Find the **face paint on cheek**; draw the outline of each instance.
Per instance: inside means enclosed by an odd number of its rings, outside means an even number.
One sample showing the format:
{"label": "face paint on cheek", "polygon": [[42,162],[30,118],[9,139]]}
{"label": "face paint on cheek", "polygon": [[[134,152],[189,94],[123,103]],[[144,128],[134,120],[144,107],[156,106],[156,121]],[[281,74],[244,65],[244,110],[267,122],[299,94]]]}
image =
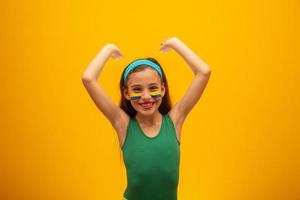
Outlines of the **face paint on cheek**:
{"label": "face paint on cheek", "polygon": [[130,95],[131,100],[135,100],[133,101],[138,100],[141,98],[142,94],[143,93],[136,93],[134,92],[130,94]]}
{"label": "face paint on cheek", "polygon": [[[142,95],[142,93],[138,93],[132,92],[134,93],[130,93],[130,96],[131,100],[135,101],[140,99]],[[153,97],[151,98],[158,99],[161,97],[161,92],[159,91],[152,91],[154,92],[150,92],[150,95]]]}
{"label": "face paint on cheek", "polygon": [[154,91],[149,94],[153,97],[151,98],[158,99],[161,97],[161,92],[159,91]]}

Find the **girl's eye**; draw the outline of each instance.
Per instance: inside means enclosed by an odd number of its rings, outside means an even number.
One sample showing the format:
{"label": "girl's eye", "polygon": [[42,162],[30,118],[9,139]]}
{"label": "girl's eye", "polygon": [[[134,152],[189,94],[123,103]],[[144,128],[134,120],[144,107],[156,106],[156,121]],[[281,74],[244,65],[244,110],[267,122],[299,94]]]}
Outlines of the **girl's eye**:
{"label": "girl's eye", "polygon": [[[153,87],[149,88],[152,90],[159,89],[157,87]],[[134,91],[140,91],[140,89],[136,88],[134,89],[132,90]]]}

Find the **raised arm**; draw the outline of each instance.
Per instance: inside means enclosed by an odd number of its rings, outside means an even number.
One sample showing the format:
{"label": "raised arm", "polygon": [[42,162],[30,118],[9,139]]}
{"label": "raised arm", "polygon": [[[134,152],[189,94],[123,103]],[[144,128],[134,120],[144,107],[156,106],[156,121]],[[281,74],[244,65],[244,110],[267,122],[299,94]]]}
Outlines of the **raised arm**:
{"label": "raised arm", "polygon": [[111,44],[106,44],[97,55],[90,63],[84,72],[82,76],[82,81],[84,85],[90,96],[96,105],[109,121],[110,121],[114,128],[118,129],[118,123],[121,119],[126,113],[112,101],[97,81],[98,78],[105,64],[111,55],[115,59],[123,58],[123,56],[119,50],[115,45]]}
{"label": "raised arm", "polygon": [[184,120],[188,114],[192,109],[200,98],[206,86],[210,76],[211,70],[207,64],[193,52],[190,48],[177,38],[173,37],[166,40],[161,44],[160,50],[164,52],[173,49],[185,60],[190,67],[194,74],[195,75],[193,80],[185,94],[175,105],[170,112],[172,112],[176,118],[179,124],[182,124]]}

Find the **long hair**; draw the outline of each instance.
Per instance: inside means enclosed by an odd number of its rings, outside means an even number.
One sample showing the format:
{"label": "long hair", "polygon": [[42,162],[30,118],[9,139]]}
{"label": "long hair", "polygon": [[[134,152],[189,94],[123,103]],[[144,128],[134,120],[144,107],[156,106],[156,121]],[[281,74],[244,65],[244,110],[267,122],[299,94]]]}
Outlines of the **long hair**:
{"label": "long hair", "polygon": [[[132,106],[129,100],[126,99],[124,95],[123,90],[128,88],[127,81],[128,83],[128,78],[124,81],[123,77],[126,69],[130,64],[141,59],[136,59],[127,65],[124,69],[121,77],[119,86],[120,88],[121,98],[119,103],[119,107],[127,113],[130,117],[134,117],[135,116],[137,112]],[[169,93],[167,78],[166,77],[163,69],[156,59],[151,57],[146,57],[148,58],[140,58],[142,59],[146,59],[155,63],[160,66],[162,73],[162,78],[164,83],[165,89],[165,94],[160,105],[158,109],[161,114],[166,114],[171,110],[172,106],[172,105]],[[146,65],[141,65],[131,70],[128,76],[133,73],[137,72],[142,71],[147,68],[151,68],[150,66]]]}

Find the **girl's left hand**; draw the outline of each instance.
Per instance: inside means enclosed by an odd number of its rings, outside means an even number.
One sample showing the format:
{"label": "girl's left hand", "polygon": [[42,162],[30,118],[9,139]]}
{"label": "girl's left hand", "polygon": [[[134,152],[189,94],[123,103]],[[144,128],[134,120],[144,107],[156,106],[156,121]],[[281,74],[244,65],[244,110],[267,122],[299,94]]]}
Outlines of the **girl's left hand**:
{"label": "girl's left hand", "polygon": [[163,52],[167,52],[171,50],[171,48],[173,48],[174,41],[175,43],[177,39],[178,40],[176,37],[170,37],[172,38],[168,38],[162,42],[159,50]]}

